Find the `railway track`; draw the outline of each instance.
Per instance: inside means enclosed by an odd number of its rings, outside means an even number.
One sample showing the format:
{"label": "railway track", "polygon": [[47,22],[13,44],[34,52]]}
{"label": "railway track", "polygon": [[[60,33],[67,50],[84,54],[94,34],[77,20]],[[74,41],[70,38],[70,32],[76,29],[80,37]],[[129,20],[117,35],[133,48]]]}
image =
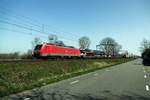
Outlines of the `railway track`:
{"label": "railway track", "polygon": [[44,62],[51,61],[65,61],[78,60],[87,60],[92,59],[90,60],[100,59],[104,59],[102,60],[107,59],[119,59],[123,57],[117,57],[109,58],[101,57],[95,58],[87,57],[85,58],[81,58],[69,59],[65,58],[61,59],[62,58],[52,59],[0,59],[0,63],[1,63],[5,62],[3,63],[7,62],[10,63],[8,62],[12,63],[10,62],[17,62],[15,63],[20,62],[42,62],[46,61]]}
{"label": "railway track", "polygon": [[[87,59],[94,59],[94,58],[77,58],[77,59],[66,59],[64,58],[64,59],[0,59],[0,63],[2,63],[2,62],[40,62],[41,61],[43,62],[43,61],[70,61],[70,60],[81,60],[82,59],[82,60],[87,60]],[[99,59],[104,59],[104,58],[99,58]],[[105,58],[105,59],[108,59],[108,58]],[[95,59],[96,59],[96,58]]]}
{"label": "railway track", "polygon": [[35,62],[44,61],[48,61],[50,60],[38,59],[0,59],[0,63],[5,62]]}

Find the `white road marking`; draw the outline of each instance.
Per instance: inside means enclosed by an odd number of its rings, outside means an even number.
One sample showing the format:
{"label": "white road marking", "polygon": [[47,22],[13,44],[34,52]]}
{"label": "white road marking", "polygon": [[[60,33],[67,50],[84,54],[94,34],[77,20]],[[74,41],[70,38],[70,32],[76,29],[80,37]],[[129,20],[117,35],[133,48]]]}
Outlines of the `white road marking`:
{"label": "white road marking", "polygon": [[149,87],[150,86],[146,85],[146,91],[149,91]]}
{"label": "white road marking", "polygon": [[144,78],[147,78],[147,75],[144,75]]}
{"label": "white road marking", "polygon": [[94,76],[97,76],[99,74],[95,73]]}
{"label": "white road marking", "polygon": [[143,69],[144,70],[145,70],[144,66]]}
{"label": "white road marking", "polygon": [[72,82],[69,84],[74,84],[79,82],[79,80],[77,80]]}
{"label": "white road marking", "polygon": [[23,100],[30,100],[30,98],[26,98]]}
{"label": "white road marking", "polygon": [[144,69],[144,74],[146,72]]}

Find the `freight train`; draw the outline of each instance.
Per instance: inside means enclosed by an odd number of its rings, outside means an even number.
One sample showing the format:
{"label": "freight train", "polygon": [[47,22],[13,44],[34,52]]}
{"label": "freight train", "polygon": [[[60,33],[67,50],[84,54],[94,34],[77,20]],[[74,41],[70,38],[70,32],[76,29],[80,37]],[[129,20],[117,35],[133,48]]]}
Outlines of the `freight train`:
{"label": "freight train", "polygon": [[98,50],[91,50],[85,49],[87,50],[82,50],[75,48],[71,46],[66,46],[58,44],[44,43],[42,44],[36,45],[33,51],[33,56],[36,58],[108,58],[117,57],[117,58],[122,56],[123,57],[122,55],[118,56],[117,54],[117,56],[107,55],[103,52]]}

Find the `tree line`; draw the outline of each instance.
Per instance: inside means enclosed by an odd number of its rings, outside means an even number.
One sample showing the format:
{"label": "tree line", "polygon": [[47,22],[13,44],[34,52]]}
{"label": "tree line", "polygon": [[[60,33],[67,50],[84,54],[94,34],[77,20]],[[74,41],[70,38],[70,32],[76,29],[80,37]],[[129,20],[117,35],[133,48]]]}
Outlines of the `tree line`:
{"label": "tree line", "polygon": [[[98,49],[99,50],[103,52],[108,56],[109,55],[115,55],[119,54],[119,53],[122,48],[123,47],[112,38],[108,37],[107,37],[103,39],[99,42],[98,46],[97,44],[96,46]],[[82,36],[79,40],[79,45],[81,50],[84,50],[89,49],[90,44],[91,42],[89,38],[85,36],[83,38]]]}

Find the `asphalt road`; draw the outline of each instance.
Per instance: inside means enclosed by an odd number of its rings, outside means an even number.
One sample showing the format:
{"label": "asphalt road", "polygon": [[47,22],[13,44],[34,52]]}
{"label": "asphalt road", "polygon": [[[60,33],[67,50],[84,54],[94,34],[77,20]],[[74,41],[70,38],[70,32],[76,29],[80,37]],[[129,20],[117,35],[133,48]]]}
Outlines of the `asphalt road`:
{"label": "asphalt road", "polygon": [[142,60],[138,59],[136,60],[119,65],[104,69],[93,72],[83,75],[70,79],[64,80],[60,82],[45,86],[38,89],[35,89],[31,91],[27,91],[19,94],[10,96],[9,99],[16,100],[23,100],[21,99],[28,100],[150,100],[150,66],[144,66],[141,64]]}

